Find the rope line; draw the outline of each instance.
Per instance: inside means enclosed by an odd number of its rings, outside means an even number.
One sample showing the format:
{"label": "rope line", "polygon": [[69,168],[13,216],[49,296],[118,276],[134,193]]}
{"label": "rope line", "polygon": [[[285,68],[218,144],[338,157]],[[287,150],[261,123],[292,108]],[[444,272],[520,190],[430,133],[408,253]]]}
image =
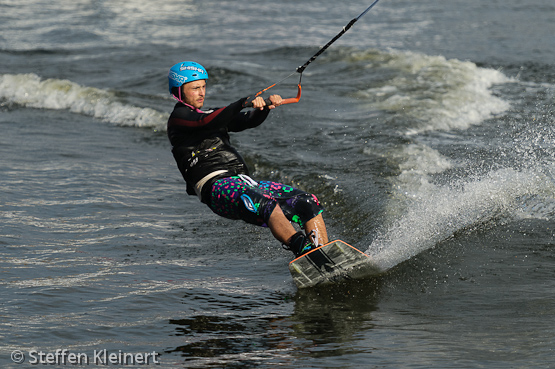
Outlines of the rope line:
{"label": "rope line", "polygon": [[296,73],[300,73],[300,77],[298,85],[299,91],[298,97],[295,99],[285,99],[290,101],[285,103],[290,103],[297,102],[300,98],[300,90],[301,86],[302,74],[309,64],[310,64],[328,48],[349,30],[356,22],[373,8],[380,0],[374,0],[374,2],[368,7],[359,15],[351,20],[340,32],[325,45],[315,54],[301,66],[297,67],[296,70],[289,75],[279,81],[268,87],[258,92],[254,97],[255,98],[266,91],[275,86],[281,83],[292,76]]}

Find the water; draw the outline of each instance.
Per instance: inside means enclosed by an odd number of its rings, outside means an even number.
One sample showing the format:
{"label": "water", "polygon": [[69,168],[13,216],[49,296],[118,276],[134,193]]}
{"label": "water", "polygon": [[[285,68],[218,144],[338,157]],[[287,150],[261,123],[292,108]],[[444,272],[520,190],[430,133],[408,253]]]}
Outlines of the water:
{"label": "water", "polygon": [[[133,355],[133,367],[398,368],[509,368],[552,367],[555,327],[555,301],[552,296],[555,234],[555,138],[554,119],[555,49],[553,17],[555,5],[549,0],[489,2],[382,1],[304,72],[302,101],[274,111],[262,127],[231,137],[255,172],[254,177],[289,183],[316,193],[325,205],[329,233],[366,251],[387,271],[383,276],[338,287],[298,291],[286,270],[291,257],[265,230],[219,218],[187,194],[170,152],[164,126],[174,103],[167,93],[167,69],[178,61],[192,59],[206,66],[210,74],[207,106],[219,106],[255,92],[290,74],[370,4],[358,1],[343,5],[319,1],[285,1],[273,4],[201,1],[0,1],[0,152],[0,243],[1,297],[0,363],[3,368],[36,367],[42,351],[43,364],[64,364],[57,350],[80,355],[90,360],[74,367],[101,366],[103,350],[116,356]],[[274,89],[286,98],[296,95],[296,75]],[[23,364],[15,364],[10,357],[18,349],[26,356]],[[154,352],[146,366],[135,356]]]}

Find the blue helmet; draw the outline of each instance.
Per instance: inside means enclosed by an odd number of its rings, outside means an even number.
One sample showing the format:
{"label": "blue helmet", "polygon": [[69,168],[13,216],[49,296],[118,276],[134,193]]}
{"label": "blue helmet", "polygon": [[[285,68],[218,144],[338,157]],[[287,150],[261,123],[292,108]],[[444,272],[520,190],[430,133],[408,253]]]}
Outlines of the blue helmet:
{"label": "blue helmet", "polygon": [[172,94],[172,87],[180,87],[184,84],[190,82],[198,80],[208,80],[208,74],[204,67],[199,64],[195,62],[187,61],[183,61],[185,62],[178,63],[171,67],[169,73],[168,77],[169,83],[169,90]]}

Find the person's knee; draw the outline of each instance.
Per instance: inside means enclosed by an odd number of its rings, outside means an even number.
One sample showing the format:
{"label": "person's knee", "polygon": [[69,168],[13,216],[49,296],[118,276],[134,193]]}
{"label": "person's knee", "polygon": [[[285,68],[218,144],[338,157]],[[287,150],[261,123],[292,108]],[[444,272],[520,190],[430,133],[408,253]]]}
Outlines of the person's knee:
{"label": "person's knee", "polygon": [[294,206],[295,212],[300,219],[303,224],[317,216],[322,213],[324,209],[315,195],[307,193],[297,195]]}

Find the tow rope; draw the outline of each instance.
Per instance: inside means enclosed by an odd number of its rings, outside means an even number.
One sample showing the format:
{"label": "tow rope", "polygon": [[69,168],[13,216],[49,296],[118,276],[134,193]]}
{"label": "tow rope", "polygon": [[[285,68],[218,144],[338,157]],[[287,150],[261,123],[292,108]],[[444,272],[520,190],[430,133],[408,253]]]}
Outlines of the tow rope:
{"label": "tow rope", "polygon": [[[291,98],[283,99],[281,104],[287,104],[296,103],[300,100],[302,91],[301,84],[302,78],[302,74],[309,64],[310,64],[327,49],[350,29],[356,22],[373,8],[380,0],[374,0],[374,2],[361,13],[361,14],[354,18],[333,38],[316,53],[302,65],[296,68],[295,72],[292,73],[286,77],[281,80],[262,90],[257,93],[253,98],[254,99],[266,91],[277,85],[281,83],[292,76],[296,73],[300,74],[298,85],[297,97]],[[252,100],[249,99],[245,104],[246,107],[252,106]],[[269,99],[265,99],[267,106],[272,104]]]}

